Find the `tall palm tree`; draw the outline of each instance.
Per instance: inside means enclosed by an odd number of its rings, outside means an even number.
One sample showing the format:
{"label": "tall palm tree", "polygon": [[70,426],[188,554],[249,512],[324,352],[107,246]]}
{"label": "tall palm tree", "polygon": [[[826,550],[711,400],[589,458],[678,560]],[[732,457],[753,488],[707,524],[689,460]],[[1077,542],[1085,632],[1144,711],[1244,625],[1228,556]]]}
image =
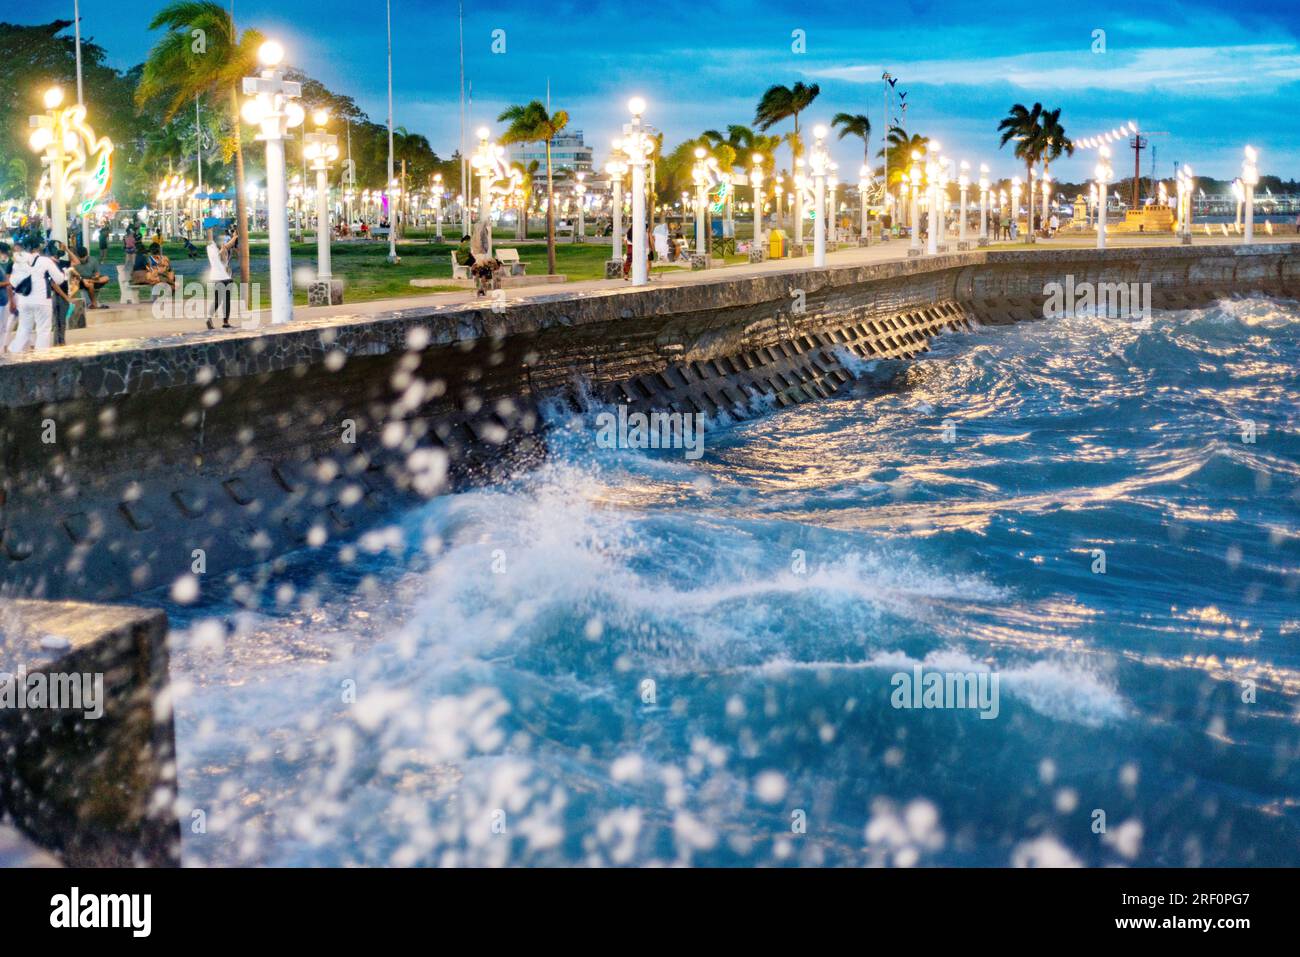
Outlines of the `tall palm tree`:
{"label": "tall palm tree", "polygon": [[872,127],[868,117],[863,114],[852,114],[841,112],[835,114],[831,122],[831,126],[839,128],[839,139],[843,139],[850,135],[857,136],[863,140],[864,154],[864,165],[869,163],[869,141]]}
{"label": "tall palm tree", "polygon": [[[235,160],[235,188],[241,283],[248,284],[250,276],[247,210],[244,192],[244,164],[241,140],[240,93],[241,79],[257,71],[257,50],[265,38],[257,31],[249,29],[239,34],[229,13],[222,5],[211,0],[177,0],[158,13],[149,25],[150,29],[165,29],[169,31],[153,48],[144,66],[136,94],[137,105],[142,105],[160,96],[168,97],[163,116],[167,121],[192,103],[196,95],[208,93],[229,97],[233,133],[223,145],[223,155]],[[194,47],[197,36],[205,38],[202,53]]]}
{"label": "tall palm tree", "polygon": [[551,143],[555,136],[567,126],[569,115],[561,109],[549,114],[543,101],[534,100],[525,105],[511,105],[499,115],[498,121],[510,124],[501,138],[503,143],[522,142],[544,142],[547,180],[547,234],[548,274],[554,275],[556,270],[556,258],[554,220],[554,184]]}
{"label": "tall palm tree", "polygon": [[762,96],[756,110],[754,123],[760,130],[765,131],[787,118],[793,118],[794,128],[790,141],[793,159],[798,157],[802,146],[799,133],[799,114],[808,108],[820,93],[819,84],[806,85],[799,81],[791,87],[776,85],[769,88]]}
{"label": "tall palm tree", "polygon": [[1026,164],[1026,183],[1033,179],[1033,169],[1047,147],[1041,123],[1043,115],[1042,103],[1035,103],[1031,110],[1020,104],[1012,105],[1008,115],[999,123],[998,130],[1003,132],[999,146],[1005,146],[1009,141],[1016,140],[1014,155]]}

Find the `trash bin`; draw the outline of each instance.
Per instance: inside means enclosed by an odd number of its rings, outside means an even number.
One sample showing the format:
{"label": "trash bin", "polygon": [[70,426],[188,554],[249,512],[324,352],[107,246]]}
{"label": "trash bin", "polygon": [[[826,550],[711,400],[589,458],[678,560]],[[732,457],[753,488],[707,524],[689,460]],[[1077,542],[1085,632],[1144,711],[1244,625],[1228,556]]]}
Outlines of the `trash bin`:
{"label": "trash bin", "polygon": [[769,244],[768,257],[772,259],[785,258],[788,254],[788,244],[787,237],[784,231],[779,229],[770,231],[768,240]]}

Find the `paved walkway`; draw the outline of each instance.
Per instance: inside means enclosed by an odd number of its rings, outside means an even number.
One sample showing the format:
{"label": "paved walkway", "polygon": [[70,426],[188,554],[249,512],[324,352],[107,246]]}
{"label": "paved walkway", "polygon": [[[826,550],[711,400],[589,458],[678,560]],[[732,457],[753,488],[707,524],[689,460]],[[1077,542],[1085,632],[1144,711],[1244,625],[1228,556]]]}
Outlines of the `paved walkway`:
{"label": "paved walkway", "polygon": [[[180,336],[207,331],[202,319],[153,319],[148,305],[134,307],[117,307],[87,314],[93,325],[68,332],[69,343],[82,343]],[[471,289],[386,299],[324,307],[295,306],[294,319],[377,315],[401,309],[441,307],[470,303],[477,299]],[[652,285],[678,285],[811,267],[811,256],[794,259],[770,260],[757,264],[742,264],[692,272],[684,269],[652,274]],[[506,303],[580,295],[587,292],[628,287],[625,281],[603,279],[505,289]],[[863,248],[850,246],[827,254],[828,265],[840,266],[877,263],[907,259],[908,241],[893,240]],[[1090,235],[1076,235],[1029,243],[1002,243],[987,248],[996,251],[1040,251],[1071,248],[1091,248]],[[1134,235],[1109,237],[1109,249],[1176,245],[1171,236],[1146,237]],[[1239,245],[1238,237],[1196,237],[1194,245]],[[1257,236],[1258,243],[1300,241],[1300,235]],[[256,312],[242,326],[251,330],[270,318]]]}

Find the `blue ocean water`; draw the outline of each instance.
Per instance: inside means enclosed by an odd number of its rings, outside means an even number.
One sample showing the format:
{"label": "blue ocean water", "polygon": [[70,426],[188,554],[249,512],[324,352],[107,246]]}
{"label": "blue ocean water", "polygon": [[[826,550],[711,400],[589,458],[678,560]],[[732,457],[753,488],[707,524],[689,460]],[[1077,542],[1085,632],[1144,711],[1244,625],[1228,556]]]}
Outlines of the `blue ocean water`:
{"label": "blue ocean water", "polygon": [[[705,456],[599,448],[592,416],[555,413],[548,464],[505,485],[440,497],[353,541],[332,542],[245,575],[239,583],[206,582],[198,603],[168,606],[176,632],[173,668],[186,864],[1207,865],[1300,864],[1300,396],[1300,308],[1255,298],[1133,322],[1087,316],[946,335],[918,362],[865,364],[844,397],[708,427]],[[927,671],[998,675],[999,710],[895,708],[892,676]]]}

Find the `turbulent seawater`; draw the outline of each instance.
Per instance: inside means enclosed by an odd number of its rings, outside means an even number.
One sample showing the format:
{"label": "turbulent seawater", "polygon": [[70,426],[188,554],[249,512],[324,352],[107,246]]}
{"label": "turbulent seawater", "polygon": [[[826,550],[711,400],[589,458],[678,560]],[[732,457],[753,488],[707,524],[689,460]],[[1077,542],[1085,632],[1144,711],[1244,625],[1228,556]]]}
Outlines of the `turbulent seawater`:
{"label": "turbulent seawater", "polygon": [[[852,392],[832,400],[708,427],[704,457],[598,448],[593,415],[554,418],[549,464],[509,484],[439,498],[354,541],[335,541],[229,583],[207,581],[198,604],[169,605],[178,645],[173,657],[185,863],[301,865],[662,864],[733,865],[1300,865],[1300,437],[1300,310],[1295,303],[1237,300],[1133,322],[1084,317],[947,335],[919,362],[862,364]],[[924,670],[997,674],[999,710],[894,708],[893,675]]]}

